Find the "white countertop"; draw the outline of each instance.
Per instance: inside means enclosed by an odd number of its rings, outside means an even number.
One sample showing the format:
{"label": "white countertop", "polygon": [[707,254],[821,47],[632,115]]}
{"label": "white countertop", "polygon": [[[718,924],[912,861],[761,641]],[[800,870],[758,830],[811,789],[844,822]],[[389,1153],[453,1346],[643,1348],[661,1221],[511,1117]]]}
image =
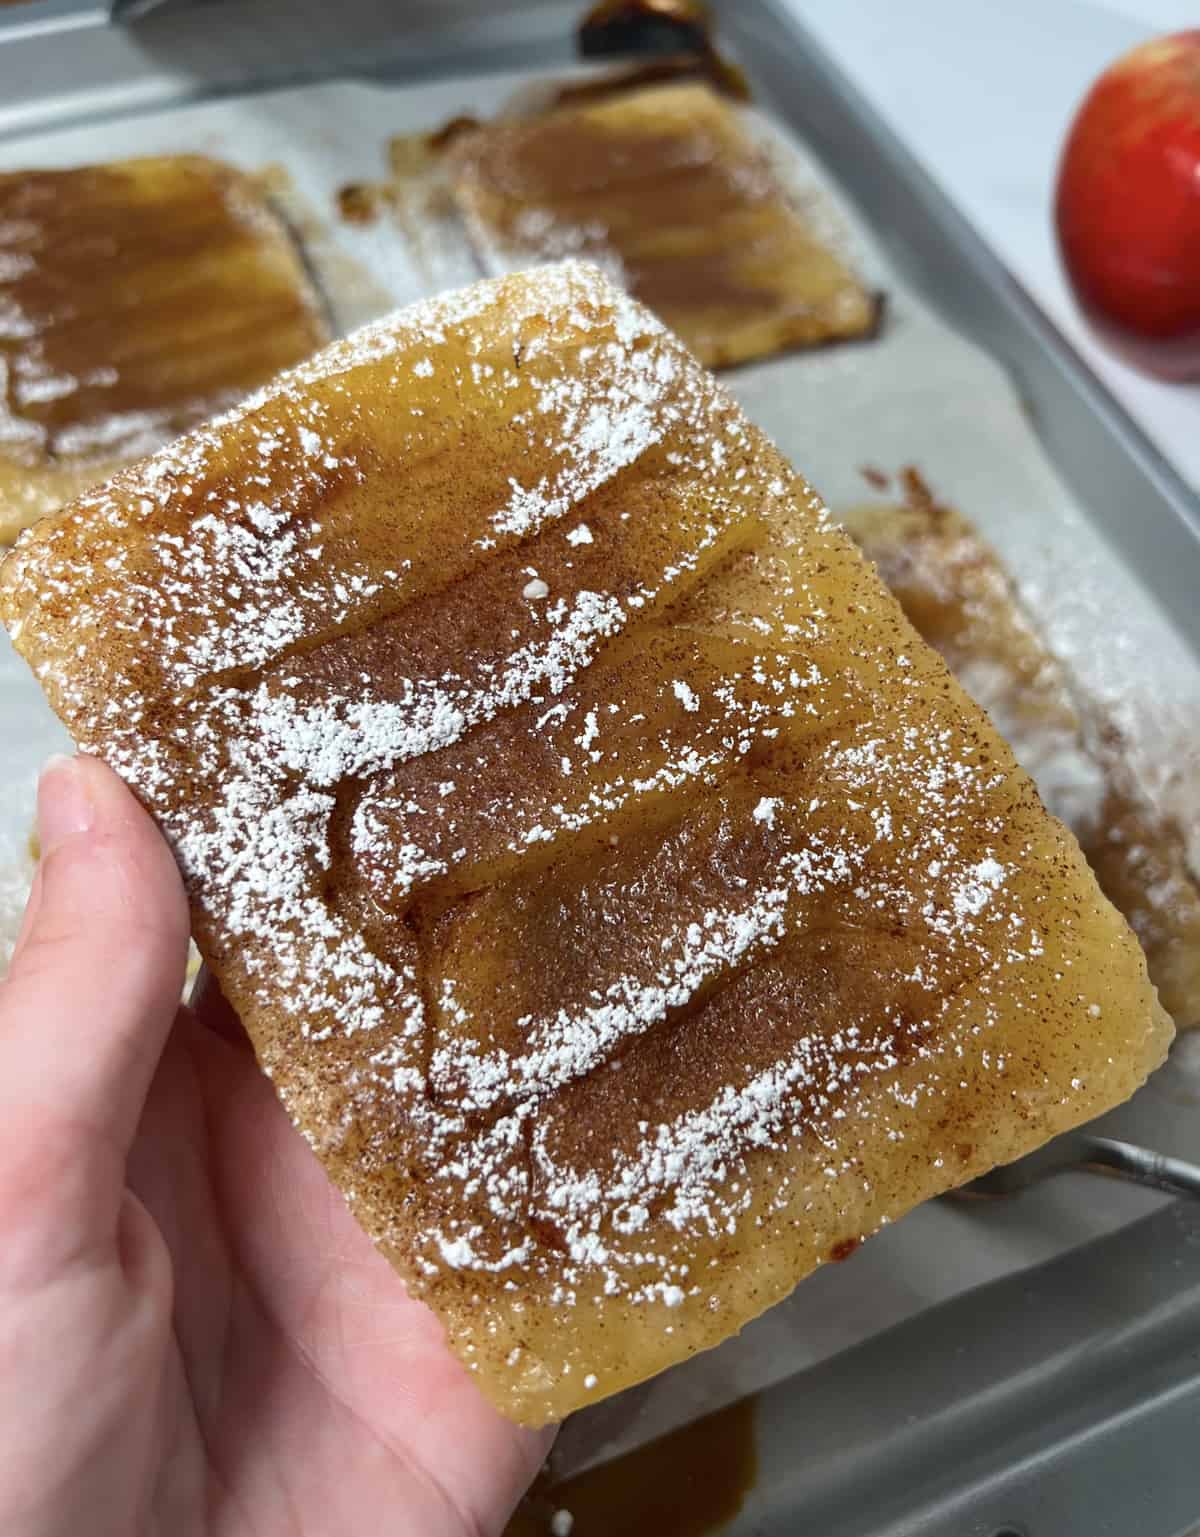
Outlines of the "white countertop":
{"label": "white countertop", "polygon": [[1141,376],[1096,345],[1077,313],[1058,263],[1050,212],[1057,159],[1071,117],[1091,82],[1111,60],[1149,36],[1198,24],[1195,0],[902,0],[785,0],[910,148],[1178,470],[1200,490],[1200,385],[1167,385]]}

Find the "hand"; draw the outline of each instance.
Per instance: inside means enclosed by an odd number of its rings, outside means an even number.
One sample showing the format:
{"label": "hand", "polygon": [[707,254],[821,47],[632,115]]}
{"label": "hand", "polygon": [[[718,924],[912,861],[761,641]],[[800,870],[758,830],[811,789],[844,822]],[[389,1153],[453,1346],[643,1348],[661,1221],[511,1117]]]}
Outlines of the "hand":
{"label": "hand", "polygon": [[444,1345],[440,1327],[373,1248],[284,1114],[236,1026],[221,1033],[216,1011],[178,1009],[189,924],[183,889],[170,853],[149,818],[114,774],[95,760],[71,759],[49,765],[38,794],[42,856],[9,977],[0,984],[0,1533],[13,1537],[469,1537],[497,1533],[548,1448],[548,1437],[514,1428],[490,1409]]}

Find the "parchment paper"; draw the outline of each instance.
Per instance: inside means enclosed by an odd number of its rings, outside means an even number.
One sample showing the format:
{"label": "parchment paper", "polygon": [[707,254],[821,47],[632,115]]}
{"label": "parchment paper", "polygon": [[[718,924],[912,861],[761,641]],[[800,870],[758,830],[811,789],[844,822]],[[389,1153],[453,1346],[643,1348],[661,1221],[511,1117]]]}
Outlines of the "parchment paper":
{"label": "parchment paper", "polygon": [[[1200,720],[1200,668],[1148,594],[1120,564],[1048,463],[1004,372],[903,289],[835,192],[827,191],[828,211],[868,276],[888,292],[887,322],[878,340],[751,365],[726,376],[730,388],[836,508],[869,498],[859,467],[918,464],[939,493],[958,504],[1002,552],[1049,641],[1093,698],[1102,702],[1133,746],[1141,779],[1195,830],[1200,779],[1194,727]],[[842,1265],[826,1267],[737,1339],[573,1420],[561,1437],[557,1457],[566,1470],[605,1457],[814,1363],[964,1289],[1028,1266],[1145,1214],[1157,1198],[1115,1182],[1070,1175],[1008,1203],[933,1202],[878,1236]],[[493,113],[527,80],[498,76],[400,88],[343,82],[246,98],[230,98],[0,144],[3,168],[76,164],[134,154],[201,151],[225,157],[253,171],[275,163],[287,168],[293,204],[343,325],[423,294],[432,280],[387,219],[359,228],[335,220],[332,199],[340,184],[384,177],[386,140],[466,112]],[[27,847],[35,771],[46,754],[68,746],[22,663],[0,641],[0,946],[14,931],[30,869]],[[1105,1119],[1109,1130],[1200,1161],[1200,1031],[1132,1102]],[[817,171],[799,158],[790,172],[805,187]]]}

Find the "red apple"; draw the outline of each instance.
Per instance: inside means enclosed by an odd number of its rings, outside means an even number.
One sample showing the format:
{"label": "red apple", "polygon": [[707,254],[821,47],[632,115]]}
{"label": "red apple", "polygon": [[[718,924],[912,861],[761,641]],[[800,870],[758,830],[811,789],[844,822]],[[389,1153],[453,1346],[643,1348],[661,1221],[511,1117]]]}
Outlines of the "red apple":
{"label": "red apple", "polygon": [[1056,202],[1057,233],[1065,267],[1079,303],[1097,330],[1133,364],[1168,380],[1200,378],[1200,30],[1191,30],[1144,44],[1113,64],[1092,87],[1072,124],[1059,169]]}

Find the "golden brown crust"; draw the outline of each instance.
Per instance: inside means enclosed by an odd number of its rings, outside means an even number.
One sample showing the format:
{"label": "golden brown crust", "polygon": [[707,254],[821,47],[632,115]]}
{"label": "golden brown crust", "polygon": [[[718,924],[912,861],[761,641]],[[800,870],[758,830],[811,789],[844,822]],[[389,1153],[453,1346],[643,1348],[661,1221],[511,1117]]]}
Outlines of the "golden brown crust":
{"label": "golden brown crust", "polygon": [[674,338],[591,269],[568,263],[420,305],[329,349],[238,410],[45,521],[0,571],[0,611],[71,730],[124,774],[159,817],[187,873],[199,946],[241,1015],[282,1099],[375,1241],[445,1322],[450,1342],[503,1412],[531,1424],[556,1418],[720,1340],[882,1221],[1124,1098],[1162,1057],[1170,1035],[1134,940],[1001,742],[810,492]]}
{"label": "golden brown crust", "polygon": [[702,83],[655,86],[485,125],[456,135],[447,151],[453,190],[478,249],[489,265],[507,268],[573,254],[597,261],[662,318],[708,366],[721,368],[788,349],[870,334],[876,327],[879,306],[825,238],[793,203],[735,108]]}
{"label": "golden brown crust", "polygon": [[288,232],[251,179],[227,164],[196,156],[144,158],[80,169],[0,173],[0,300],[8,317],[0,343],[0,362],[10,383],[0,404],[0,543],[90,485],[233,402],[328,339],[319,304]]}

